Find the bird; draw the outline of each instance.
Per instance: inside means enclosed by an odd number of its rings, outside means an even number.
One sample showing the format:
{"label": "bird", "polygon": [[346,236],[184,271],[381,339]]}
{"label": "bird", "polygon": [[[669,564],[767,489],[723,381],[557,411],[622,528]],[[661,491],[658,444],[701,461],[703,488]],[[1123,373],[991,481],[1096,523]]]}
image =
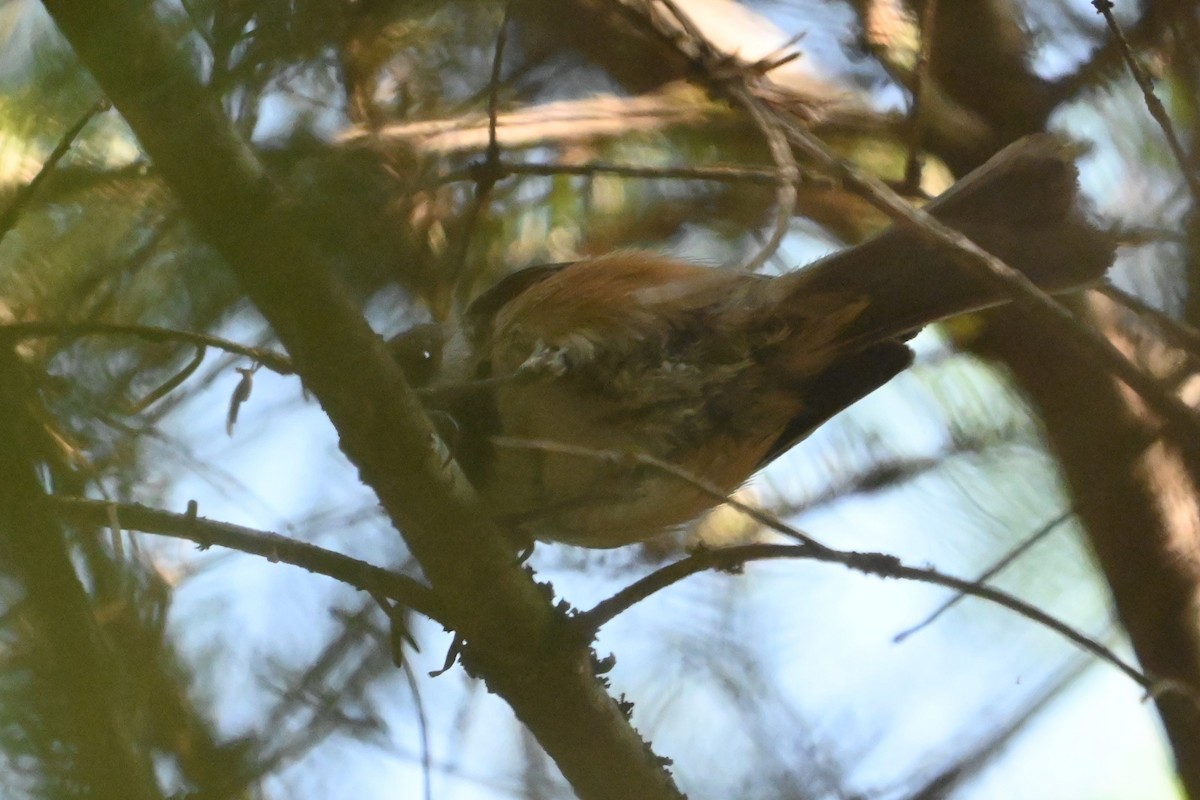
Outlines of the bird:
{"label": "bird", "polygon": [[[914,358],[906,342],[928,323],[1006,302],[1003,292],[978,280],[955,263],[959,255],[909,229],[893,227],[861,243],[779,277],[712,267],[644,251],[621,251],[570,262],[531,266],[512,273],[474,299],[456,318],[415,326],[389,341],[389,347],[481,499],[483,510],[518,543],[537,540],[606,549],[646,541],[696,519],[829,419],[904,371]],[[1100,281],[1114,259],[1115,240],[1095,223],[1079,196],[1075,149],[1053,134],[1036,134],[1016,141],[926,205],[924,210],[1000,258],[1048,292],[1066,292]]]}

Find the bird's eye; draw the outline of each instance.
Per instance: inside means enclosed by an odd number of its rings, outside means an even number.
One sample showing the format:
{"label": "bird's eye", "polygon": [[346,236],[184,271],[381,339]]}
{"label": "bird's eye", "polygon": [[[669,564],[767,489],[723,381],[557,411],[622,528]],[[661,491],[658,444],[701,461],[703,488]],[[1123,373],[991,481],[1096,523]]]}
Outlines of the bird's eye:
{"label": "bird's eye", "polygon": [[414,386],[420,387],[428,385],[438,369],[441,351],[441,330],[438,326],[430,324],[417,326],[392,339],[389,344],[393,357]]}

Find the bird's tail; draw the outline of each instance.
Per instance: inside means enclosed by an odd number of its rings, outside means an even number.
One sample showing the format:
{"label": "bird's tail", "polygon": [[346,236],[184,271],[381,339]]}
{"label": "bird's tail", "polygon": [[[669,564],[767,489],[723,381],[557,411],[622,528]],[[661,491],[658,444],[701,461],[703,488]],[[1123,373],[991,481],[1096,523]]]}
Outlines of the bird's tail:
{"label": "bird's tail", "polygon": [[[925,210],[1018,270],[1043,289],[1052,292],[1070,290],[1099,280],[1113,261],[1115,242],[1091,223],[1078,200],[1078,176],[1070,148],[1051,134],[1036,134],[1012,144],[927,205]],[[786,317],[789,308],[804,317],[834,296],[860,308],[836,336],[839,345],[851,351],[880,341],[902,336],[938,319],[1004,302],[1006,298],[992,286],[984,284],[954,262],[960,257],[950,248],[929,243],[912,230],[893,228],[855,247],[829,257],[771,284],[778,307]]]}

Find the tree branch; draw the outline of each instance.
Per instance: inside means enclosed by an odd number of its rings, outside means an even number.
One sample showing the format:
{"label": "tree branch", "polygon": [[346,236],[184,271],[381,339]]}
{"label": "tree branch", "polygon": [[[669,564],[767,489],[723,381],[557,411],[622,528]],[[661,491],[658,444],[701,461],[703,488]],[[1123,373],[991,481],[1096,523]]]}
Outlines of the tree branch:
{"label": "tree branch", "polygon": [[1039,289],[1029,278],[978,246],[966,236],[910,204],[881,181],[841,159],[808,130],[803,108],[790,111],[786,98],[763,77],[744,70],[730,70],[727,64],[716,62],[708,54],[711,48],[690,39],[688,29],[665,28],[656,8],[659,0],[639,0],[632,6],[621,0],[611,0],[689,56],[711,92],[741,106],[745,93],[774,98],[775,117],[791,143],[800,153],[828,170],[899,225],[912,229],[931,242],[961,253],[960,266],[982,282],[997,287],[1040,324],[1069,343],[1078,355],[1095,360],[1138,394],[1184,438],[1200,442],[1200,415],[1117,351],[1101,334],[1079,321],[1065,306]]}
{"label": "tree branch", "polygon": [[54,170],[63,157],[68,153],[79,135],[92,119],[110,108],[108,100],[100,100],[90,106],[62,136],[57,144],[32,180],[17,191],[16,195],[0,217],[0,242],[8,234],[17,223],[33,195],[41,184]]}
{"label": "tree branch", "polygon": [[955,589],[966,595],[987,599],[1054,630],[1086,650],[1115,666],[1150,692],[1164,684],[1147,676],[1128,664],[1102,645],[1034,606],[1011,595],[982,583],[993,571],[974,581],[951,577],[932,569],[908,567],[891,554],[842,551],[823,544],[766,510],[729,498],[719,488],[675,465],[642,453],[592,449],[548,441],[493,437],[493,443],[500,447],[535,450],[615,463],[626,462],[644,465],[719,499],[766,527],[797,541],[798,545],[751,544],[712,550],[700,550],[688,557],[660,569],[626,587],[592,609],[573,618],[587,634],[592,634],[611,619],[652,594],[693,574],[710,569],[732,570],[751,560],[786,558],[801,558],[843,565],[851,569],[881,577],[920,581]]}
{"label": "tree branch", "polygon": [[1192,160],[1187,153],[1162,102],[1155,92],[1152,80],[1136,58],[1121,26],[1113,13],[1111,0],[1093,0],[1092,4],[1108,25],[1114,41],[1131,74],[1143,95],[1144,101],[1151,116],[1161,129],[1189,189],[1194,204],[1200,204],[1200,178],[1192,166]]}
{"label": "tree branch", "polygon": [[313,573],[327,576],[363,591],[380,594],[447,626],[449,621],[436,596],[426,587],[411,578],[331,550],[275,533],[209,519],[190,513],[179,514],[141,505],[56,496],[49,498],[50,505],[61,519],[74,525],[106,527],[114,522],[124,529],[195,542],[202,549],[218,546],[296,566]]}
{"label": "tree branch", "polygon": [[588,632],[596,630],[621,613],[655,593],[694,574],[709,570],[734,571],[753,561],[784,559],[803,559],[838,564],[867,575],[928,583],[954,589],[966,595],[988,600],[1055,631],[1081,648],[1115,667],[1148,692],[1165,691],[1183,691],[1192,696],[1183,686],[1154,679],[1123,660],[1107,647],[1035,606],[1001,590],[976,582],[947,575],[932,569],[907,566],[894,556],[882,553],[840,551],[821,546],[769,544],[749,544],[714,550],[701,550],[651,573],[577,616],[576,620]]}
{"label": "tree branch", "polygon": [[248,346],[212,335],[155,326],[88,322],[32,321],[0,324],[0,341],[36,338],[78,339],[93,336],[126,336],[139,338],[152,343],[184,343],[202,347],[212,347],[229,353],[246,357],[281,375],[296,374],[291,362],[285,355],[272,350]]}
{"label": "tree branch", "polygon": [[288,223],[287,200],[222,111],[219,101],[200,84],[181,47],[167,38],[150,5],[115,0],[44,0],[51,16],[137,135],[143,147],[202,233],[223,257],[291,355],[296,369],[339,431],[341,447],[406,540],[464,642],[463,663],[512,706],[582,798],[679,798],[671,779],[595,676],[587,644],[563,636],[562,616],[516,560],[510,546],[479,510],[468,482],[447,456],[419,403],[384,346],[308,243]]}

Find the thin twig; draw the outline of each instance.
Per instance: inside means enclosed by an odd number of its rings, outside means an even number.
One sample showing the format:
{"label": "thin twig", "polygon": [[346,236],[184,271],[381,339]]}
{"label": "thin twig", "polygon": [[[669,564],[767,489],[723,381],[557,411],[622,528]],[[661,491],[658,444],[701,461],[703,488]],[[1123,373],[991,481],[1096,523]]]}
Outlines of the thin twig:
{"label": "thin twig", "polygon": [[0,242],[11,231],[23,213],[36,190],[68,152],[81,132],[94,117],[108,110],[111,106],[107,100],[103,99],[91,105],[66,131],[32,180],[27,184],[20,188],[0,219]]}
{"label": "thin twig", "polygon": [[[489,202],[494,186],[506,176],[500,168],[501,152],[497,136],[499,105],[499,88],[511,10],[507,2],[497,35],[493,56],[492,69],[488,87],[488,141],[483,161],[474,163],[470,166],[470,174],[475,186],[471,202],[464,217],[461,244],[453,264],[455,275],[461,278],[465,271],[474,231]],[[460,288],[466,291],[474,281],[468,280],[459,280]]]}
{"label": "thin twig", "polygon": [[507,30],[510,22],[511,12],[511,6],[506,3],[495,46],[491,74],[488,91],[488,144],[485,158],[490,165],[498,162],[500,157],[500,150],[497,140],[497,120],[499,109],[499,90],[503,61],[503,56],[507,40]]}
{"label": "thin twig", "polygon": [[[1042,525],[1033,533],[1014,546],[990,567],[975,578],[974,583],[979,586],[993,577],[1004,569],[1061,525],[1073,518],[1075,511],[1069,510]],[[964,591],[955,593],[917,624],[893,636],[893,643],[899,643],[931,624],[947,611],[968,596]]]}
{"label": "thin twig", "polygon": [[[600,174],[609,174],[633,178],[691,180],[727,183],[750,183],[762,185],[776,185],[779,179],[777,170],[762,168],[730,166],[638,166],[596,161],[581,164],[541,163],[528,163],[501,161],[496,166],[505,178],[511,175],[528,175],[552,177],[560,175],[573,175],[591,177]],[[818,183],[831,186],[833,182],[823,174],[800,169],[798,183]],[[439,180],[444,183],[474,179],[474,168],[468,168],[446,174]]]}
{"label": "thin twig", "polygon": [[969,256],[958,260],[962,268],[983,282],[998,289],[1084,356],[1093,359],[1140,395],[1151,409],[1167,422],[1196,439],[1200,439],[1200,415],[1123,355],[1097,330],[1083,323],[1061,303],[1038,288],[1028,277],[977,245],[965,235],[910,204],[885,184],[839,158],[821,141],[796,120],[786,127],[790,141],[807,155],[832,170],[843,182],[896,222],[922,235],[933,242]]}
{"label": "thin twig", "polygon": [[[368,603],[352,614],[338,613],[345,623],[341,632],[291,685],[281,690],[280,697],[257,730],[261,740],[272,742],[269,750],[234,774],[215,796],[236,798],[287,762],[294,761],[319,744],[345,724],[347,718],[345,714],[330,715],[350,699],[361,700],[365,681],[380,674],[375,667],[379,650],[368,637],[376,632],[366,623],[375,604]],[[279,731],[299,728],[299,732],[290,738],[279,738]],[[308,719],[300,723],[300,711],[309,713]],[[321,708],[314,707],[313,698],[319,699]]]}
{"label": "thin twig", "polygon": [[233,341],[210,335],[156,326],[86,322],[33,321],[0,324],[0,341],[7,339],[50,338],[74,339],[92,336],[131,336],[155,343],[181,342],[201,347],[210,347],[248,358],[281,375],[293,375],[295,371],[290,359],[281,353],[263,348],[249,347]]}
{"label": "thin twig", "polygon": [[1104,18],[1118,46],[1120,52],[1133,78],[1141,90],[1149,113],[1162,130],[1169,146],[1178,164],[1191,193],[1194,204],[1200,204],[1200,178],[1189,164],[1189,159],[1165,108],[1155,92],[1153,82],[1137,59],[1123,30],[1112,11],[1113,3],[1109,0],[1093,0],[1092,4]]}
{"label": "thin twig", "polygon": [[[1068,341],[1082,355],[1095,360],[1140,395],[1151,409],[1181,433],[1186,432],[1194,439],[1200,439],[1200,415],[1125,357],[1099,332],[1078,320],[1067,308],[1038,288],[1029,278],[989,253],[961,233],[911,205],[883,182],[839,158],[810,129],[802,111],[775,103],[773,114],[792,145],[806,158],[819,165],[896,222],[935,243],[967,255],[959,260],[962,268],[986,284],[997,288],[1036,318],[1042,324]],[[702,62],[695,64],[713,93],[737,103],[737,91],[764,91],[771,86],[765,76],[756,76],[753,87],[747,85],[745,72],[722,71],[722,64]],[[684,55],[695,60],[695,52],[689,52],[684,43],[701,52],[712,46],[680,41],[679,33],[671,37],[662,31],[653,9],[653,0],[647,0],[639,20],[656,35],[680,49]],[[684,35],[703,40],[702,34],[677,12]],[[657,0],[658,4],[673,8],[672,0]]]}
{"label": "thin twig", "polygon": [[432,800],[433,796],[432,783],[432,758],[428,719],[416,675],[410,661],[406,659],[402,662],[401,667],[413,698],[420,740],[421,761],[423,780],[423,794],[424,800]]}
{"label": "thin twig", "polygon": [[791,49],[807,36],[807,31],[802,30],[792,36],[780,46],[748,66],[754,72],[761,75],[767,74],[781,67],[798,59],[802,56],[802,51],[798,49]]}
{"label": "thin twig", "polygon": [[[676,96],[667,88],[656,93],[627,97],[600,95],[581,100],[556,100],[497,115],[496,137],[503,148],[526,149],[546,145],[561,146],[573,143],[625,137],[636,132],[656,132],[729,116],[727,109],[716,103],[702,105],[692,96]],[[385,125],[375,134],[354,126],[339,135],[337,143],[350,146],[369,144],[375,135],[381,143],[400,141],[421,152],[446,156],[456,153],[482,151],[488,143],[488,119],[485,111],[475,116],[462,116]]]}
{"label": "thin twig", "polygon": [[1004,607],[1061,635],[1081,648],[1115,667],[1148,692],[1165,686],[1164,682],[1147,675],[1122,659],[1109,648],[1033,605],[1001,590],[944,574],[932,569],[907,566],[889,554],[842,551],[805,545],[749,544],[714,550],[701,550],[653,572],[574,618],[587,632],[595,631],[621,613],[655,593],[694,574],[713,569],[727,571],[738,569],[752,561],[783,559],[804,559],[838,564],[865,574],[944,586]]}
{"label": "thin twig", "polygon": [[[376,633],[365,624],[367,615],[361,612],[346,618],[347,631],[322,654],[319,662],[304,673],[294,687],[282,688],[285,697],[271,712],[271,719],[257,730],[258,740],[270,743],[268,751],[236,775],[214,797],[245,797],[248,788],[255,785],[290,762],[294,762],[336,732],[352,733],[357,729],[381,730],[384,725],[372,710],[366,719],[352,717],[343,710],[350,701],[369,707],[363,696],[369,682],[383,672],[379,664],[383,650],[367,637]],[[282,730],[294,731],[290,736],[279,736]],[[349,653],[351,646],[358,646],[358,653]]]}
{"label": "thin twig", "polygon": [[164,397],[177,388],[199,369],[205,358],[207,350],[207,346],[199,345],[192,359],[182,368],[137,402],[133,403],[125,410],[128,415],[136,415],[144,411],[151,405]]}
{"label": "thin twig", "polygon": [[743,106],[765,138],[776,166],[776,198],[775,221],[770,235],[758,251],[742,268],[749,272],[755,272],[762,268],[778,249],[789,231],[792,219],[795,215],[798,196],[797,186],[800,176],[800,171],[790,145],[773,116],[764,109],[761,101],[749,92],[738,92],[734,95],[741,98]]}
{"label": "thin twig", "polygon": [[[790,229],[791,221],[795,215],[798,196],[796,185],[801,174],[793,152],[776,116],[769,111],[762,99],[751,91],[748,82],[751,77],[762,78],[752,66],[733,70],[736,77],[729,80],[728,95],[733,102],[744,110],[764,137],[775,166],[777,188],[775,218],[771,233],[759,250],[742,268],[755,273],[769,260],[779,247]],[[690,19],[673,0],[658,0],[671,14],[697,50],[700,61],[710,66],[724,60],[727,70],[734,62],[714,48]]]}
{"label": "thin twig", "polygon": [[178,514],[137,504],[117,503],[66,497],[55,497],[50,500],[53,509],[61,518],[73,524],[107,526],[114,508],[123,529],[192,541],[204,548],[216,545],[265,558],[269,561],[287,563],[340,581],[363,591],[375,592],[394,600],[448,627],[452,627],[441,604],[428,588],[410,578],[330,550],[274,533],[202,518],[190,513]]}
{"label": "thin twig", "polygon": [[[374,600],[364,602],[353,612],[338,610],[335,614],[344,624],[336,637],[326,643],[321,652],[287,688],[281,692],[272,708],[263,715],[262,732],[284,730],[289,720],[305,707],[308,697],[325,694],[334,687],[333,682],[349,663],[358,660],[356,649],[362,648],[369,637],[374,637],[375,632],[370,623],[376,604]],[[366,645],[373,648],[373,640]]]}
{"label": "thin twig", "polygon": [[890,457],[880,459],[861,470],[842,476],[832,475],[825,488],[796,501],[771,505],[778,516],[788,517],[805,514],[853,495],[875,492],[896,487],[943,467],[954,457],[979,455],[985,447],[1007,444],[1004,440],[990,441],[975,439],[955,442],[929,455],[913,457]]}
{"label": "thin twig", "polygon": [[614,464],[631,463],[641,464],[671,476],[720,500],[764,525],[797,541],[798,545],[755,544],[712,550],[700,550],[631,584],[575,618],[587,634],[593,633],[616,616],[655,593],[691,575],[711,569],[734,569],[751,560],[787,558],[802,558],[837,564],[868,574],[945,586],[998,604],[1049,628],[1115,666],[1150,692],[1161,684],[1125,662],[1103,645],[1028,603],[1000,590],[968,580],[953,577],[931,569],[906,566],[895,556],[883,553],[842,551],[824,545],[763,509],[732,499],[718,487],[677,466],[641,453],[602,450],[548,441],[495,437],[491,440],[498,446],[575,456]]}

